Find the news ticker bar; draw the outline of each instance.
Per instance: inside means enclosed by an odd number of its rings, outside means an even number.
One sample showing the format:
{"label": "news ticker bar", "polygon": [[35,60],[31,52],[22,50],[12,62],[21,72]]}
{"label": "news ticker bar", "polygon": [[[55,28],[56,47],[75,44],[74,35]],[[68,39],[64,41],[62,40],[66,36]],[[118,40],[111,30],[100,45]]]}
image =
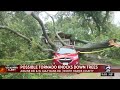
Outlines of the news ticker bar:
{"label": "news ticker bar", "polygon": [[7,66],[2,65],[1,67],[0,65],[0,73],[5,73],[3,72],[12,73],[18,72],[21,73],[92,73],[90,72],[94,73],[99,72],[97,73],[106,72],[120,72],[120,69],[112,69],[112,68],[111,66],[103,65],[73,65],[75,66],[71,65],[51,65],[53,66],[47,65],[5,65]]}

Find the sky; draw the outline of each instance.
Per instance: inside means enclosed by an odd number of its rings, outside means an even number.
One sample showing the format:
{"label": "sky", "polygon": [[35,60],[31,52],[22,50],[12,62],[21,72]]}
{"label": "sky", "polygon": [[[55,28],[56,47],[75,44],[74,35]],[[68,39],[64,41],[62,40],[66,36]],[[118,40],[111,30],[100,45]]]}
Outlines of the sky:
{"label": "sky", "polygon": [[[49,17],[50,18],[44,18],[48,15],[47,14],[43,12],[39,14],[39,16],[42,20],[44,24],[45,23],[48,21],[52,21],[53,20]],[[52,16],[53,15],[54,15],[59,11],[45,11],[48,13]]]}
{"label": "sky", "polygon": [[120,26],[120,11],[114,11],[114,16],[113,23],[119,26]]}
{"label": "sky", "polygon": [[[118,26],[120,26],[120,11],[114,11],[113,21],[112,22]],[[57,12],[58,11],[45,11],[51,15],[55,15]],[[51,20],[51,18],[47,18],[43,20],[44,22],[44,23]],[[41,19],[45,18],[46,16],[45,12],[44,14],[43,12],[42,15]]]}

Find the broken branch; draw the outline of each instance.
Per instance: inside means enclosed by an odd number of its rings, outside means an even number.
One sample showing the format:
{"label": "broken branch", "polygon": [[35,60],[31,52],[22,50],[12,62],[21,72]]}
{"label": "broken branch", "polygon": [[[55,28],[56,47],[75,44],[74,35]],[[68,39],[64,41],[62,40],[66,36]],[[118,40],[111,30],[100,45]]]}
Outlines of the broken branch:
{"label": "broken branch", "polygon": [[75,46],[75,49],[81,51],[91,51],[95,49],[108,48],[114,46],[115,46],[115,44],[113,45],[113,42],[112,44],[111,46],[111,41],[114,42],[115,43],[116,41],[116,39],[109,39],[111,40],[107,40],[99,43],[89,43],[83,46],[84,47],[79,47]]}

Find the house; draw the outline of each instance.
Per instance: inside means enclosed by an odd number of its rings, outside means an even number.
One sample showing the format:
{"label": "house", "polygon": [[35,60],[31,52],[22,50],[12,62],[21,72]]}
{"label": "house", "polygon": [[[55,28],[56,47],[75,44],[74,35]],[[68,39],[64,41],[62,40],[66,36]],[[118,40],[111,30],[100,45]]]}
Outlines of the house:
{"label": "house", "polygon": [[[67,45],[75,45],[75,41],[74,41],[71,39],[72,35],[70,34],[66,34],[60,31],[59,33],[58,31],[58,34]],[[56,35],[55,38],[54,42],[57,47],[62,47],[62,45]]]}
{"label": "house", "polygon": [[[67,45],[75,45],[75,41],[74,41],[71,39],[72,35],[70,34],[65,34],[65,33],[60,31],[59,33],[58,31],[58,34]],[[58,38],[57,37],[56,35],[53,41],[58,48],[61,47],[62,47],[62,45]],[[45,40],[43,41],[47,44],[48,44],[47,40],[44,38],[44,34],[43,36],[42,34],[43,38],[41,38]],[[51,33],[47,32],[48,36],[50,36],[50,34]]]}

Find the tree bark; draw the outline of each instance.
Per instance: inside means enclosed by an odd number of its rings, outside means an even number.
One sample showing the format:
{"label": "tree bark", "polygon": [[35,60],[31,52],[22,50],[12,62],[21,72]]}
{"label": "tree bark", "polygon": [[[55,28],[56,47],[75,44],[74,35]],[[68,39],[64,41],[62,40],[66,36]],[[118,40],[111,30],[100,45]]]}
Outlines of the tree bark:
{"label": "tree bark", "polygon": [[116,42],[116,39],[112,39],[108,40],[98,43],[90,43],[86,44],[82,47],[79,47],[75,46],[75,49],[79,51],[91,51],[96,49],[109,48],[114,46],[116,46],[112,44],[111,45],[111,40],[112,42],[113,44],[113,41],[115,45]]}
{"label": "tree bark", "polygon": [[92,43],[92,42],[84,40],[72,39],[72,41],[73,41],[85,44]]}

